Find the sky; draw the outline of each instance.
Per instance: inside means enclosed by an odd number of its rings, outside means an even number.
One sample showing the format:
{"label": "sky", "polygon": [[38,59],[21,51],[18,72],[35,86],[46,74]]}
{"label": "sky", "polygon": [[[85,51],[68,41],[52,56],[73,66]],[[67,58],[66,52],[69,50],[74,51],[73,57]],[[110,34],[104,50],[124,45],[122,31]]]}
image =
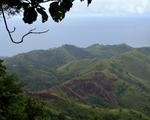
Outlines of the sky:
{"label": "sky", "polygon": [[[66,17],[61,23],[55,23],[50,17],[49,21],[43,24],[40,21],[40,17],[37,22],[31,25],[24,24],[22,20],[21,16],[14,17],[7,20],[11,30],[14,26],[17,28],[13,36],[15,40],[19,40],[24,33],[33,28],[36,27],[38,31],[46,30],[47,28],[51,30],[47,33],[39,35],[31,35],[26,37],[23,43],[18,45],[11,43],[1,18],[0,21],[0,56],[10,56],[15,55],[19,53],[26,52],[37,49],[46,49],[60,46],[64,44],[70,44],[82,47],[85,47],[95,43],[104,44],[118,44],[125,43],[131,46],[136,47],[150,46],[150,0],[93,0],[92,4],[88,8],[86,2],[87,1],[81,2],[76,0],[73,7],[69,13],[67,13]],[[43,5],[46,6],[48,5]]]}
{"label": "sky", "polygon": [[118,15],[116,16],[134,14],[142,14],[149,13],[150,11],[150,0],[93,0],[91,5],[88,7],[86,7],[86,1],[81,4],[79,0],[78,1],[76,0],[74,8],[76,9],[73,9],[74,13],[79,14],[87,14],[96,15],[94,14],[98,15],[107,16],[111,16]]}

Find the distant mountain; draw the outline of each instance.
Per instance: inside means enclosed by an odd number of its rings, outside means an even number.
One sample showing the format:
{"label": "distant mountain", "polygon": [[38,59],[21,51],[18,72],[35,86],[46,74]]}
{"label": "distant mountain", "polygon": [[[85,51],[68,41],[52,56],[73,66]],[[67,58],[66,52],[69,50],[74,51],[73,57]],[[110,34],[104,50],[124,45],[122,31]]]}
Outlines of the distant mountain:
{"label": "distant mountain", "polygon": [[[106,58],[109,56],[104,56],[104,50],[98,49],[97,52],[94,53],[93,48],[94,50],[96,46],[94,45],[90,47],[86,48],[81,48],[71,45],[63,45],[62,47],[46,50],[39,50],[33,51],[26,53],[20,54],[13,57],[7,58],[5,59],[5,63],[8,68],[12,73],[16,73],[23,81],[28,87],[30,89],[39,90],[51,87],[61,82],[59,78],[63,78],[62,77],[59,73],[57,74],[56,68],[75,60],[88,59],[98,58],[99,59]],[[122,46],[122,53],[126,52],[130,49],[124,50],[127,48],[126,45],[118,45],[119,46],[115,45],[119,48]],[[115,46],[108,46],[105,48],[110,49],[109,51],[113,52],[111,50],[110,48],[114,48],[115,49]],[[121,53],[121,51],[115,53],[116,50],[113,51],[114,55],[117,55]],[[62,83],[65,79],[61,79]],[[99,50],[100,54],[97,54]],[[129,46],[127,47],[131,49]]]}
{"label": "distant mountain", "polygon": [[105,45],[96,44],[92,45],[86,48],[86,50],[93,54],[94,55],[98,56],[102,58],[111,58],[113,56],[119,55],[125,52],[127,52],[133,49],[133,48],[125,44],[115,45]]}
{"label": "distant mountain", "polygon": [[96,57],[96,56],[91,54],[90,52],[86,51],[86,49],[77,47],[72,45],[65,45],[61,47],[63,48],[73,57],[77,59],[82,59]]}
{"label": "distant mountain", "polygon": [[56,68],[69,62],[69,61],[81,59],[90,58],[96,57],[87,51],[81,48],[76,47],[71,45],[65,45],[63,46],[58,48],[46,50],[39,50],[33,51],[26,53],[20,54],[13,57],[7,58],[5,59],[5,63],[9,70],[13,73],[17,74],[30,89],[40,90],[43,89],[48,88],[58,83],[60,83],[60,80],[56,81],[62,76],[60,74],[59,76],[55,70]]}
{"label": "distant mountain", "polygon": [[53,49],[46,50],[32,51],[28,53],[20,54],[10,58],[5,58],[5,63],[10,72],[17,74],[20,79],[25,83],[29,91],[38,91],[42,93],[51,94],[56,96],[61,99],[72,102],[76,102],[81,104],[85,104],[94,105],[101,107],[117,108],[120,107],[130,109],[134,109],[142,112],[148,115],[150,112],[150,51],[150,47],[138,48],[133,48],[125,44],[115,45],[102,45],[97,44],[84,48],[79,48],[75,46],[69,45],[65,45],[61,47]]}

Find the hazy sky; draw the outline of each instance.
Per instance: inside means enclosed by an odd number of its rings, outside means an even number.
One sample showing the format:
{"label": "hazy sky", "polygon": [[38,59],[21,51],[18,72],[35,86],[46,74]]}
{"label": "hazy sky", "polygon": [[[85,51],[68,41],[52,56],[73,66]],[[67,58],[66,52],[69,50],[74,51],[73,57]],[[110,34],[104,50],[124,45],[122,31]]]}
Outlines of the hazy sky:
{"label": "hazy sky", "polygon": [[13,34],[14,38],[19,39],[25,33],[30,29],[35,27],[39,30],[51,29],[48,33],[40,35],[33,35],[29,36],[25,39],[24,43],[18,45],[11,43],[11,42],[5,30],[2,20],[1,19],[0,26],[0,56],[11,56],[20,53],[25,52],[36,49],[46,49],[59,46],[63,44],[71,44],[84,47],[95,43],[106,44],[115,44],[126,43],[132,46],[138,47],[145,46],[150,46],[150,0],[93,0],[92,4],[88,8],[86,2],[82,2],[82,3],[76,0],[73,7],[70,12],[66,16],[66,17],[62,22],[58,24],[53,22],[51,19],[43,25],[41,22],[37,22],[32,25],[25,24],[21,21],[22,17],[17,17],[9,19],[8,22],[11,29],[15,25],[17,29],[14,35]]}
{"label": "hazy sky", "polygon": [[150,11],[150,0],[93,0],[92,4],[87,8],[85,4],[86,4],[86,0],[81,4],[79,0],[78,1],[76,0],[76,1],[73,11],[78,14],[92,14],[90,15],[96,14],[105,16],[110,15],[123,15],[134,14],[138,14],[149,13]]}

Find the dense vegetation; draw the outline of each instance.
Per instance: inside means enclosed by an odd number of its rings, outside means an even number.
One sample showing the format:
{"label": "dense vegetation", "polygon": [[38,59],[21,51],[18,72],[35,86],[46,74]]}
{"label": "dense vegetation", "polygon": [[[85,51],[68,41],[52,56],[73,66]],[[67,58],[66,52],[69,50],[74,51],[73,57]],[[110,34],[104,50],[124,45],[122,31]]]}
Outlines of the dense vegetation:
{"label": "dense vegetation", "polygon": [[[26,92],[22,93],[23,94],[16,93],[19,98],[11,108],[11,110],[17,107],[19,111],[14,111],[13,115],[20,116],[25,119],[50,120],[149,120],[150,106],[150,62],[150,47],[140,48],[133,48],[124,44],[118,45],[100,45],[96,44],[85,48],[80,48],[70,45],[65,45],[61,47],[53,49],[46,50],[32,51],[28,53],[20,54],[10,58],[5,58],[5,64],[10,72],[17,75],[20,81],[24,83],[25,85]],[[29,116],[36,116],[30,119]],[[35,115],[32,115],[35,111]],[[31,96],[34,100],[30,98]],[[15,118],[16,120],[20,118]]]}
{"label": "dense vegetation", "polygon": [[37,101],[35,101],[30,98],[24,96],[23,93],[23,89],[22,85],[18,82],[16,77],[7,73],[6,70],[6,68],[2,65],[2,61],[0,61],[0,96],[0,120],[35,120],[35,118],[42,118],[42,114],[41,116],[42,110],[42,104]]}

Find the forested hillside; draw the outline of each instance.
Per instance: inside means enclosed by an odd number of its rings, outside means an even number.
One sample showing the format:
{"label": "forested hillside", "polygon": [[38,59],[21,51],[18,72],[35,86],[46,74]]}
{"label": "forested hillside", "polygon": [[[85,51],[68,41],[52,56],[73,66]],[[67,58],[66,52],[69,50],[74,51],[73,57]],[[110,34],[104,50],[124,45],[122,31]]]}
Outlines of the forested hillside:
{"label": "forested hillside", "polygon": [[[52,108],[58,114],[63,112],[64,105],[65,109],[64,114],[67,120],[74,120],[74,117],[77,115],[79,120],[85,119],[94,120],[127,120],[131,118],[133,120],[149,120],[149,118],[145,115],[149,116],[150,110],[150,47],[137,48],[133,48],[125,44],[115,45],[102,45],[96,44],[90,46],[86,48],[80,48],[75,46],[69,45],[65,45],[61,47],[56,48],[47,50],[39,50],[21,54],[9,58],[5,58],[5,64],[7,67],[9,72],[17,75],[20,80],[24,83],[27,90],[32,97],[46,102],[49,106],[48,109]],[[112,119],[107,118],[110,115]],[[87,111],[90,114],[86,115]]]}
{"label": "forested hillside", "polygon": [[[56,84],[61,83],[59,82],[63,81],[67,79],[64,77],[69,77],[69,80],[71,76],[65,76],[60,74],[56,69],[57,69],[68,63],[76,60],[93,59],[93,58],[97,59],[101,59],[108,58],[112,57],[112,52],[114,56],[116,56],[121,53],[127,52],[132,48],[128,46],[123,44],[122,45],[118,45],[116,48],[116,45],[108,47],[109,46],[103,46],[102,48],[95,45],[90,46],[86,48],[79,48],[75,46],[69,45],[65,45],[61,47],[47,50],[42,50],[32,51],[28,53],[20,54],[10,58],[5,58],[5,63],[8,69],[13,73],[17,74],[26,85],[27,83],[28,88],[34,90],[39,90],[51,87]],[[112,51],[111,55],[108,54]],[[97,54],[98,50],[99,52],[98,56]],[[104,56],[104,54],[106,55],[108,56]],[[97,52],[93,51],[96,50]],[[122,50],[119,49],[122,48]]]}

